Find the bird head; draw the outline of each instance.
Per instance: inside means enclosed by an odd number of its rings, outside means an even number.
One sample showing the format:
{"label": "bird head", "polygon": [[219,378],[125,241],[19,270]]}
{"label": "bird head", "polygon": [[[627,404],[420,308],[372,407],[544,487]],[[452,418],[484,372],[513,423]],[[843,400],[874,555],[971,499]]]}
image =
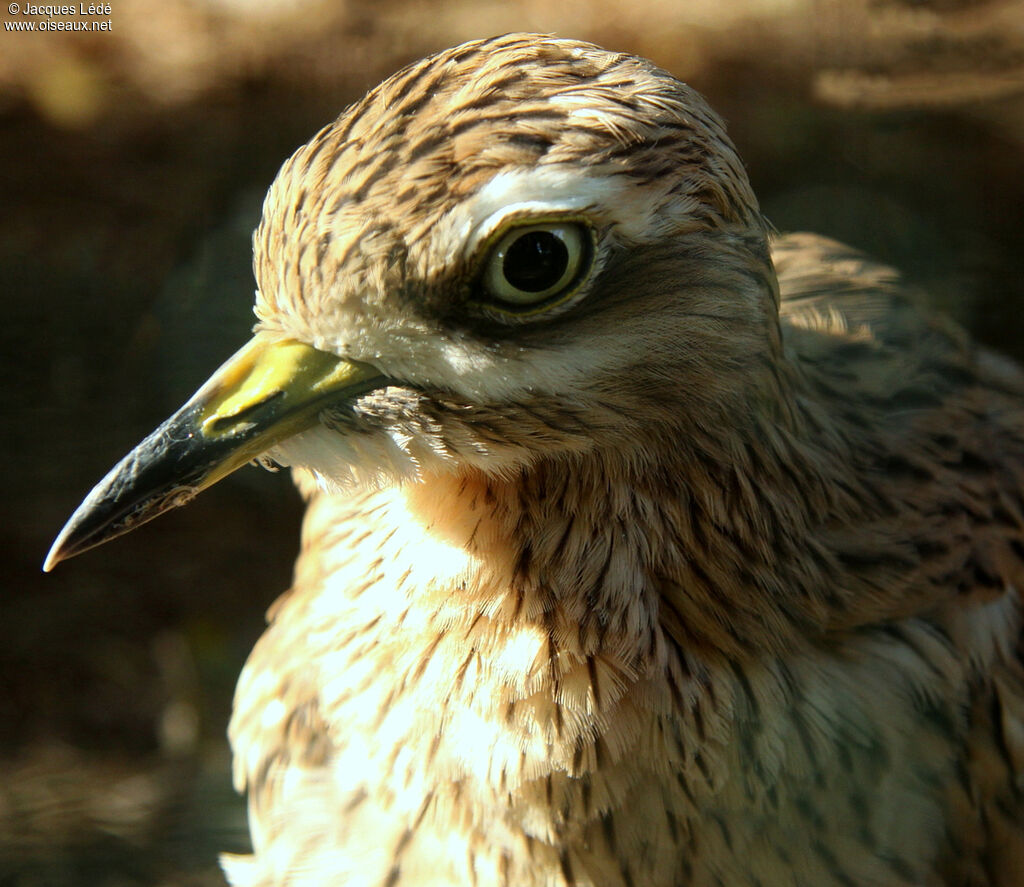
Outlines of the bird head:
{"label": "bird head", "polygon": [[536,460],[600,450],[637,462],[649,457],[651,435],[683,441],[690,430],[739,418],[758,395],[779,345],[777,291],[762,218],[742,164],[720,120],[696,92],[645,60],[582,43],[532,35],[512,35],[460,45],[411,66],[381,84],[292,155],[269,190],[254,241],[258,322],[253,339],[223,365],[192,399],[114,468],[81,505],[53,546],[46,568],[177,506],[248,461],[262,458],[307,469],[325,486],[406,481],[465,467],[507,475]]}

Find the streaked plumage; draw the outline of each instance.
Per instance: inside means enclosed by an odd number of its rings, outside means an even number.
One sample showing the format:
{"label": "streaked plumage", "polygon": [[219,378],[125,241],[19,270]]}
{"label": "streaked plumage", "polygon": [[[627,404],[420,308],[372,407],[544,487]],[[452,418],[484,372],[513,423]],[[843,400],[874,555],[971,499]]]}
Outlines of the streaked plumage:
{"label": "streaked plumage", "polygon": [[[1024,885],[1024,676],[1019,588],[1024,580],[1024,374],[919,307],[894,274],[841,245],[805,234],[770,239],[743,167],[718,118],[695,92],[644,61],[571,41],[516,34],[456,47],[399,72],[295,152],[271,188],[255,238],[258,340],[97,488],[57,543],[50,563],[155,515],[257,454],[293,466],[310,503],[293,587],[277,604],[240,680],[231,730],[237,786],[248,791],[255,856],[225,861],[234,885],[620,885],[631,886]],[[555,225],[579,271],[542,299],[538,289],[494,289],[486,274],[520,271],[507,257],[529,225],[546,251]],[[303,388],[246,372],[287,341]],[[204,451],[170,479],[148,466],[169,463],[184,424]]]}

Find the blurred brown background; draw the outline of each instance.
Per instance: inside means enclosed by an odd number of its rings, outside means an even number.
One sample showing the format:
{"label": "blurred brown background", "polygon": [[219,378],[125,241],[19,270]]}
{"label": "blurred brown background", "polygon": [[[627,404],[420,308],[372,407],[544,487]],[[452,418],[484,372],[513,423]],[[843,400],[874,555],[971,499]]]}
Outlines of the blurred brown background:
{"label": "blurred brown background", "polygon": [[[287,477],[245,468],[186,508],[44,576],[38,569],[50,540],[94,481],[185,398],[247,337],[252,291],[249,238],[266,188],[285,156],[351,101],[404,63],[465,39],[513,30],[553,32],[648,56],[703,91],[728,120],[768,215],[780,230],[809,229],[837,236],[895,264],[984,340],[1024,360],[1024,8],[1018,0],[599,0],[255,2],[243,0],[121,0],[111,4],[109,33],[0,32],[0,331],[4,377],[0,390],[3,525],[0,606],[0,885],[219,885],[216,851],[246,848],[243,804],[231,793],[225,732],[234,680],[261,627],[263,610],[288,583],[301,509]],[[4,23],[33,20],[4,10]]]}

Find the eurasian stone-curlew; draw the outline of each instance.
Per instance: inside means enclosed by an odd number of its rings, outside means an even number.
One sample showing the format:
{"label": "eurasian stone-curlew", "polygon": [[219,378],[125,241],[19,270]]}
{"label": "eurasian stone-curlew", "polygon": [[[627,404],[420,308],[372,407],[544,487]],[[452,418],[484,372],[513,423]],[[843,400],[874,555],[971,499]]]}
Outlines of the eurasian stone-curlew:
{"label": "eurasian stone-curlew", "polygon": [[809,235],[771,238],[741,163],[718,118],[694,91],[645,61],[572,41],[516,35],[465,44],[406,68],[341,115],[287,162],[270,190],[255,239],[256,337],[92,492],[56,542],[47,567],[165,511],[254,458],[293,466],[309,504],[293,588],[277,604],[240,680],[231,728],[237,786],[248,793],[254,855],[225,861],[235,885],[567,885],[608,887],[1024,884],[1024,691],[1019,590],[1024,580],[1024,373],[917,306],[892,273],[844,247]]}

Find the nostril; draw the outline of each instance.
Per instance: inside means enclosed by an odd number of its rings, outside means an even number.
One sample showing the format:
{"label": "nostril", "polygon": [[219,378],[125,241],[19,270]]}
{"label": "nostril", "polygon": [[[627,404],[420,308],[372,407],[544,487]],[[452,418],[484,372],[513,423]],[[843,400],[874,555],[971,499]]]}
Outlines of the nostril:
{"label": "nostril", "polygon": [[240,424],[254,418],[258,412],[285,395],[285,391],[281,389],[276,389],[257,401],[243,404],[232,413],[224,414],[219,413],[207,418],[202,425],[203,433],[219,434],[231,429]]}

